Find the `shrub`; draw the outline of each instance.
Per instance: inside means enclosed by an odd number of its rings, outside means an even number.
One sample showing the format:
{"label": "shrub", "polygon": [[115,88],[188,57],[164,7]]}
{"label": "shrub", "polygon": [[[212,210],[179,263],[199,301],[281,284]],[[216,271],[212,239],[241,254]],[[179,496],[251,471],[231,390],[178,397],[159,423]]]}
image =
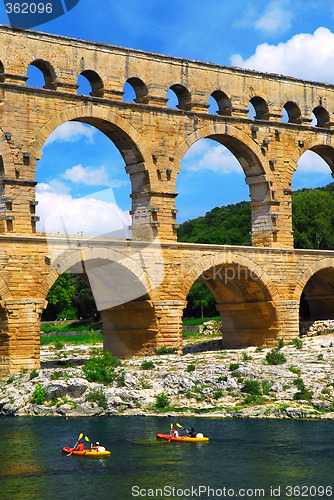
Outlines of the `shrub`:
{"label": "shrub", "polygon": [[30,374],[29,379],[29,380],[33,380],[31,379],[38,377],[39,373],[37,369],[33,369]]}
{"label": "shrub", "polygon": [[243,361],[248,361],[252,359],[251,356],[244,352],[242,355]]}
{"label": "shrub", "polygon": [[34,392],[31,397],[30,400],[31,403],[36,404],[42,404],[46,399],[45,391],[44,388],[40,382],[39,381],[36,385]]}
{"label": "shrub", "polygon": [[280,349],[284,347],[284,339],[282,338],[281,337],[278,341],[277,349]]}
{"label": "shrub", "polygon": [[57,350],[60,350],[64,348],[64,343],[58,339],[57,338],[54,342],[54,345]]}
{"label": "shrub", "polygon": [[98,389],[96,388],[90,390],[87,396],[88,401],[97,403],[98,405],[99,406],[105,409],[107,409],[107,399],[105,394],[101,388]]}
{"label": "shrub", "polygon": [[299,349],[301,349],[303,346],[302,340],[299,338],[294,338],[291,343],[293,345]]}
{"label": "shrub", "polygon": [[256,380],[250,380],[250,379],[245,381],[243,386],[241,389],[242,392],[247,392],[245,393],[256,395],[260,395],[261,393],[261,388],[260,383]]}
{"label": "shrub", "polygon": [[155,406],[158,408],[164,408],[169,406],[170,405],[170,401],[167,395],[163,392],[162,392],[155,395],[156,402]]}
{"label": "shrub", "polygon": [[82,368],[85,374],[88,381],[93,382],[101,383],[107,385],[111,383],[114,379],[115,375],[114,368],[120,365],[120,360],[116,357],[112,357],[109,352],[105,352],[100,355],[93,355],[85,364]]}
{"label": "shrub", "polygon": [[296,400],[309,400],[312,398],[313,392],[308,390],[305,385],[303,380],[299,377],[293,381],[294,385],[297,387],[298,391],[294,394],[293,399]]}
{"label": "shrub", "polygon": [[289,371],[295,374],[296,374],[299,378],[301,374],[301,370],[299,368],[292,366],[290,366],[289,369]]}
{"label": "shrub", "polygon": [[266,380],[262,380],[261,385],[262,387],[262,391],[263,395],[268,395],[271,389],[272,385],[272,383],[270,381]]}
{"label": "shrub", "polygon": [[237,370],[239,367],[239,363],[231,363],[229,367],[229,370],[232,371]]}
{"label": "shrub", "polygon": [[53,380],[59,380],[61,378],[65,377],[65,375],[63,371],[61,370],[56,370],[52,373],[51,374],[50,379]]}
{"label": "shrub", "polygon": [[286,359],[283,353],[279,352],[279,350],[275,349],[273,349],[267,353],[266,356],[266,360],[269,365],[277,365],[282,364],[286,362]]}
{"label": "shrub", "polygon": [[191,373],[192,372],[195,370],[196,366],[193,364],[188,364],[187,368],[187,372]]}
{"label": "shrub", "polygon": [[169,348],[164,345],[164,346],[159,347],[154,349],[156,355],[174,354],[175,352],[176,354],[177,350],[176,348]]}
{"label": "shrub", "polygon": [[221,390],[216,390],[213,395],[214,400],[215,399],[218,399],[222,397],[223,395],[223,391]]}
{"label": "shrub", "polygon": [[226,375],[224,376],[222,376],[218,377],[217,381],[220,382],[224,381],[226,382],[228,378]]}
{"label": "shrub", "polygon": [[148,370],[154,368],[155,365],[154,364],[152,361],[143,361],[141,365],[141,368],[144,370]]}
{"label": "shrub", "polygon": [[242,404],[246,405],[255,404],[261,404],[265,401],[264,400],[261,396],[262,395],[253,394],[249,394],[243,399]]}

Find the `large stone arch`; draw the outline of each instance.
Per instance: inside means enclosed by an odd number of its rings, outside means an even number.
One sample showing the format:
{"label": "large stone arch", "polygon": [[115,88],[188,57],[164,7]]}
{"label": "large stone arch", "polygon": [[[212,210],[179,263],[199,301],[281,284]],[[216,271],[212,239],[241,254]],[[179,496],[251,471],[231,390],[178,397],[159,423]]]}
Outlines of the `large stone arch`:
{"label": "large stone arch", "polygon": [[180,164],[182,159],[189,148],[199,140],[205,138],[210,138],[227,147],[238,160],[244,171],[246,179],[245,180],[249,187],[251,201],[252,217],[252,242],[254,246],[275,246],[275,241],[277,241],[277,231],[274,230],[273,225],[276,221],[272,216],[273,206],[275,202],[273,198],[275,189],[270,187],[274,183],[273,174],[270,168],[268,159],[262,154],[260,146],[254,141],[244,132],[226,123],[222,124],[212,123],[211,124],[198,129],[187,137],[180,145],[176,154],[175,160],[178,167],[177,174],[181,169]]}
{"label": "large stone arch", "polygon": [[308,150],[312,151],[316,153],[323,158],[323,159],[329,166],[332,172],[334,172],[334,143],[330,134],[319,133],[306,140],[301,142],[299,148],[295,150],[294,154],[291,157],[291,161],[294,168],[293,173],[298,167],[298,161],[303,154]]}
{"label": "large stone arch", "polygon": [[181,299],[185,300],[192,284],[200,277],[212,293],[216,301],[216,307],[222,317],[223,343],[224,347],[240,347],[244,346],[268,344],[276,341],[279,330],[277,308],[275,301],[279,299],[278,290],[262,268],[246,257],[237,255],[229,255],[225,256],[217,255],[208,258],[195,265],[183,281]]}
{"label": "large stone arch", "polygon": [[[37,158],[44,143],[49,136],[57,127],[66,122],[71,121],[77,121],[86,123],[94,126],[106,134],[112,141],[118,132],[121,135],[123,140],[127,140],[133,149],[137,162],[148,162],[152,161],[150,157],[148,149],[137,130],[126,120],[113,110],[105,107],[100,107],[88,102],[83,106],[73,106],[52,117],[37,131],[35,139],[32,146],[32,150]],[[123,150],[120,144],[115,143],[116,147],[120,148],[121,155]],[[122,153],[126,164],[127,160]],[[112,133],[116,134],[113,137]]]}
{"label": "large stone arch", "polygon": [[142,258],[139,254],[137,260],[126,254],[125,250],[89,246],[66,250],[56,258],[52,264],[52,268],[43,282],[40,291],[42,297],[46,297],[48,291],[61,273],[68,271],[79,275],[89,284],[93,292],[97,306],[101,313],[103,328],[104,349],[111,352],[115,355],[126,357],[137,355],[151,354],[159,342],[157,329],[155,309],[152,299],[154,283],[150,279],[149,273],[140,264]]}
{"label": "large stone arch", "polygon": [[[114,144],[119,151],[125,163],[125,170],[129,174],[131,183],[132,213],[132,238],[138,240],[153,240],[156,236],[156,230],[151,226],[150,197],[152,182],[151,174],[154,170],[152,166],[152,156],[149,151],[149,147],[135,127],[110,108],[97,106],[87,102],[82,106],[69,108],[49,119],[37,133],[32,147],[33,157],[40,158],[40,151],[44,143],[51,133],[60,125],[69,121],[83,122],[94,126],[104,133]],[[148,194],[143,197],[143,193]]]}
{"label": "large stone arch", "polygon": [[300,301],[301,309],[300,314],[304,319],[317,320],[334,319],[334,258],[328,257],[316,262],[306,270],[300,279],[294,293],[296,300]]}

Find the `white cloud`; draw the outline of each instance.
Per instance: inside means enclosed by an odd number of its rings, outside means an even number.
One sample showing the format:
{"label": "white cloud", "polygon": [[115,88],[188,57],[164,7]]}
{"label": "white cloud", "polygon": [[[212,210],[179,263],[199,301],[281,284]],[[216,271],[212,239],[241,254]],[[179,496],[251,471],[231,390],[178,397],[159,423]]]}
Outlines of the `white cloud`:
{"label": "white cloud", "polygon": [[59,126],[53,131],[45,142],[44,147],[48,146],[54,142],[76,142],[83,139],[90,143],[94,143],[94,136],[97,131],[94,127],[89,126],[79,122],[73,122],[69,121]]}
{"label": "white cloud", "polygon": [[300,174],[313,173],[330,174],[330,168],[328,164],[317,154],[311,151],[306,151],[300,158],[298,162],[298,167],[297,172]]}
{"label": "white cloud", "polygon": [[254,25],[256,29],[262,33],[267,36],[274,35],[287,31],[291,26],[292,11],[284,7],[282,0],[278,2],[279,1],[274,0],[268,4],[266,8],[264,13],[257,19]]}
{"label": "white cloud", "polygon": [[194,145],[185,156],[182,162],[182,165],[184,169],[195,172],[207,170],[223,174],[228,174],[234,172],[243,173],[242,167],[236,158],[222,145],[215,145],[210,142],[200,141]]}
{"label": "white cloud", "polygon": [[275,45],[270,45],[266,43],[257,46],[255,54],[245,60],[239,54],[231,56],[231,62],[235,66],[267,72],[282,74],[315,81],[322,81],[330,83],[334,83],[334,35],[328,28],[320,27],[312,34],[302,33],[294,36],[286,42]]}
{"label": "white cloud", "polygon": [[[113,196],[109,197],[111,202],[104,201],[96,199],[91,194],[89,198],[74,198],[70,195],[63,192],[59,192],[50,184],[42,183],[38,185],[36,192],[36,197],[39,203],[37,209],[37,214],[41,219],[37,227],[37,231],[45,231],[49,233],[56,233],[76,235],[82,231],[86,235],[96,236],[105,234],[118,232],[118,236],[128,237],[128,227],[131,223],[131,219],[129,213],[121,210],[114,201]],[[99,197],[99,193],[97,193],[97,198]]]}
{"label": "white cloud", "polygon": [[114,180],[110,179],[109,174],[104,165],[98,168],[88,167],[84,167],[80,164],[66,170],[62,175],[63,178],[69,180],[74,183],[78,184],[82,184],[92,186],[107,186],[116,188],[128,184],[128,181]]}

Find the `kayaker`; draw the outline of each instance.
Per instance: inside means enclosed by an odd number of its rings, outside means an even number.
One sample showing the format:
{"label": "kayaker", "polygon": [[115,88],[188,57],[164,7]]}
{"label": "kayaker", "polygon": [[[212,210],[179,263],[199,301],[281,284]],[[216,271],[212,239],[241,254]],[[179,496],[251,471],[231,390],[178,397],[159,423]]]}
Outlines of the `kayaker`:
{"label": "kayaker", "polygon": [[179,434],[176,428],[173,428],[173,437],[179,437]]}
{"label": "kayaker", "polygon": [[197,434],[193,426],[189,432],[186,428],[186,433],[190,436],[188,437],[195,438]]}

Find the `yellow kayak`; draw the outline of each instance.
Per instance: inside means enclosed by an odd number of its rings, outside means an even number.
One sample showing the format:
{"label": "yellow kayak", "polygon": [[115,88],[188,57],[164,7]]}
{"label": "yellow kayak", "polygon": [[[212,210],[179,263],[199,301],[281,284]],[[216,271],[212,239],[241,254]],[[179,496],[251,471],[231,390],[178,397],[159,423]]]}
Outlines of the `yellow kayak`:
{"label": "yellow kayak", "polygon": [[182,436],[176,437],[165,434],[158,433],[157,435],[157,439],[161,439],[169,441],[182,442],[208,442],[210,438],[204,437],[194,437]]}
{"label": "yellow kayak", "polygon": [[66,453],[75,455],[88,456],[96,456],[94,457],[103,456],[108,456],[112,453],[109,451],[93,451],[86,449],[88,450],[74,450],[73,448],[67,447],[63,447],[62,450]]}

